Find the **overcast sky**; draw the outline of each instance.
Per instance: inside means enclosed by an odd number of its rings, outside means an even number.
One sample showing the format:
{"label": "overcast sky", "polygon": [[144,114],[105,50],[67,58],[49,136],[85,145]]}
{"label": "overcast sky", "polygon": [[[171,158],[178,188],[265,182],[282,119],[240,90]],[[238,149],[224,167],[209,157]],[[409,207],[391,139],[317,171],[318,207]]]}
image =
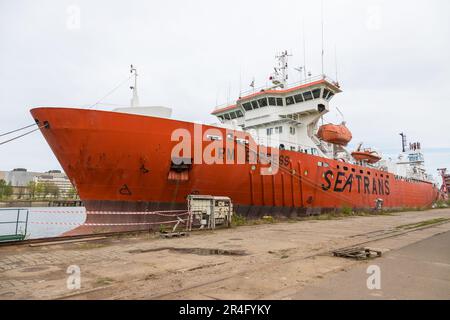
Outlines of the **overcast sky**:
{"label": "overcast sky", "polygon": [[[321,73],[321,1],[303,0],[279,1],[211,1],[88,1],[0,0],[0,133],[33,123],[28,109],[37,106],[85,106],[93,104],[129,75],[129,63],[136,65],[140,74],[139,89],[141,105],[162,105],[171,107],[175,118],[208,123],[216,121],[210,114],[216,103],[224,103],[237,97],[240,89],[246,90],[254,76],[257,86],[264,85],[272,69],[276,52],[285,49],[292,53],[290,79],[295,82],[300,76],[292,67],[303,65],[303,24],[306,36],[306,67],[314,76]],[[325,73],[335,78],[335,47],[337,52],[338,77],[344,92],[333,99],[329,122],[342,120],[333,107],[338,106],[354,136],[354,144],[364,140],[366,145],[378,148],[386,154],[395,154],[401,147],[400,132],[406,132],[409,141],[421,141],[430,170],[450,165],[449,119],[450,59],[450,2],[446,0],[409,1],[352,0],[324,0],[325,40]],[[38,131],[27,137],[0,147],[0,170],[10,170],[18,166],[39,171],[61,167]],[[125,84],[102,102],[127,106],[132,94]],[[113,108],[103,105],[97,108],[108,110]]]}

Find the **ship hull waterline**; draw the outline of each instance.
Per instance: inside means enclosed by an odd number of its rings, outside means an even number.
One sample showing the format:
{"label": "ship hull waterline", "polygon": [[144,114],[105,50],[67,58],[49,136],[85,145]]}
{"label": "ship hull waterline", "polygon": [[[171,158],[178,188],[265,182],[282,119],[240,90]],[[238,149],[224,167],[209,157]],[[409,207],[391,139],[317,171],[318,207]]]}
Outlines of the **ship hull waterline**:
{"label": "ship hull waterline", "polygon": [[[194,137],[198,128],[194,123],[155,117],[104,111],[69,108],[49,108],[43,107],[30,110],[33,117],[39,124],[48,124],[40,130],[77,191],[87,210],[87,218],[85,224],[71,233],[95,233],[119,231],[156,229],[160,227],[156,222],[171,219],[170,217],[131,213],[143,212],[187,210],[186,197],[190,194],[201,194],[231,197],[236,213],[251,218],[256,218],[265,215],[294,217],[338,210],[347,207],[359,210],[373,209],[378,199],[383,200],[383,208],[408,208],[429,207],[438,198],[438,191],[434,185],[428,182],[407,180],[383,171],[294,151],[279,150],[279,168],[275,174],[267,175],[260,173],[264,165],[259,163],[227,164],[194,163],[183,169],[173,168],[172,150],[180,141],[172,141],[174,131],[182,129]],[[225,138],[227,134],[226,129],[202,125],[200,135],[209,129],[219,130]],[[203,152],[212,141],[201,141],[200,146]],[[236,149],[243,146],[233,143]]]}

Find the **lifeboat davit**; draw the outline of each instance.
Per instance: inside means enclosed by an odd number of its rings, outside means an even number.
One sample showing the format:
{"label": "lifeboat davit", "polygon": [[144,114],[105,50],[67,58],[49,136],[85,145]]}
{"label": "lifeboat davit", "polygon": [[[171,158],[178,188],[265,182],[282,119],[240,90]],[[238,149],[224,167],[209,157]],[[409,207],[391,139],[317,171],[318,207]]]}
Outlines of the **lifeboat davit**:
{"label": "lifeboat davit", "polygon": [[364,161],[370,164],[373,164],[378,162],[382,159],[378,154],[376,151],[368,150],[367,149],[363,151],[356,151],[352,153],[352,156],[355,160],[360,161]]}
{"label": "lifeboat davit", "polygon": [[317,136],[322,140],[334,144],[338,145],[345,146],[352,140],[352,135],[349,129],[344,124],[338,125],[331,124],[327,124],[321,126],[318,131]]}

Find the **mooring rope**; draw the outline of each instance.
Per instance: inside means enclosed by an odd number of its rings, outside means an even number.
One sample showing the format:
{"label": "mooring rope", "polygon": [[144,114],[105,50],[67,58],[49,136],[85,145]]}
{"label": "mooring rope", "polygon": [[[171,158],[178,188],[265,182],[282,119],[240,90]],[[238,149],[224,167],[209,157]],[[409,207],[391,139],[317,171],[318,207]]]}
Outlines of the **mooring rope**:
{"label": "mooring rope", "polygon": [[2,137],[16,132],[21,131],[23,130],[34,126],[38,124],[34,123],[33,124],[17,129],[1,134],[0,133],[0,137]]}
{"label": "mooring rope", "polygon": [[25,133],[10,139],[2,142],[0,142],[0,146],[10,142],[14,141],[18,139],[26,136],[36,131],[37,131],[46,126],[47,125],[43,125],[33,130],[29,131]]}

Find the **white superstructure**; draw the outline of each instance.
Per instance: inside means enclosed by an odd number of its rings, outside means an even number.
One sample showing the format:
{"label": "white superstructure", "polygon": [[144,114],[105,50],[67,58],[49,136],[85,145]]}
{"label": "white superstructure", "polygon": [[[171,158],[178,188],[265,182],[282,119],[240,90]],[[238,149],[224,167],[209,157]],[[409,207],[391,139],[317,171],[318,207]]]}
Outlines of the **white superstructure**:
{"label": "white superstructure", "polygon": [[[369,161],[356,161],[350,152],[345,149],[344,145],[327,142],[318,136],[319,124],[324,115],[328,113],[330,109],[329,103],[334,96],[342,91],[339,83],[323,75],[315,77],[309,77],[300,82],[288,86],[288,53],[285,51],[276,56],[277,62],[274,72],[269,78],[272,83],[272,87],[255,89],[241,94],[236,103],[217,107],[212,113],[220,120],[219,126],[235,130],[242,130],[248,132],[258,144],[281,149],[305,153],[381,169],[409,179],[430,181],[430,177],[425,172],[423,155],[420,148],[420,144],[411,144],[409,152],[404,151],[397,161],[383,160],[373,163]],[[405,136],[402,140],[405,144]]]}
{"label": "white superstructure", "polygon": [[223,126],[231,128],[237,127],[250,133],[259,144],[331,158],[338,156],[339,151],[347,154],[343,148],[322,141],[318,138],[317,133],[321,117],[329,112],[329,103],[333,96],[341,91],[338,83],[323,75],[316,77],[310,77],[301,82],[291,85],[287,85],[288,53],[284,52],[276,56],[278,63],[274,73],[270,78],[273,86],[266,88],[262,88],[243,94],[235,104],[216,108],[213,114],[217,116]]}

